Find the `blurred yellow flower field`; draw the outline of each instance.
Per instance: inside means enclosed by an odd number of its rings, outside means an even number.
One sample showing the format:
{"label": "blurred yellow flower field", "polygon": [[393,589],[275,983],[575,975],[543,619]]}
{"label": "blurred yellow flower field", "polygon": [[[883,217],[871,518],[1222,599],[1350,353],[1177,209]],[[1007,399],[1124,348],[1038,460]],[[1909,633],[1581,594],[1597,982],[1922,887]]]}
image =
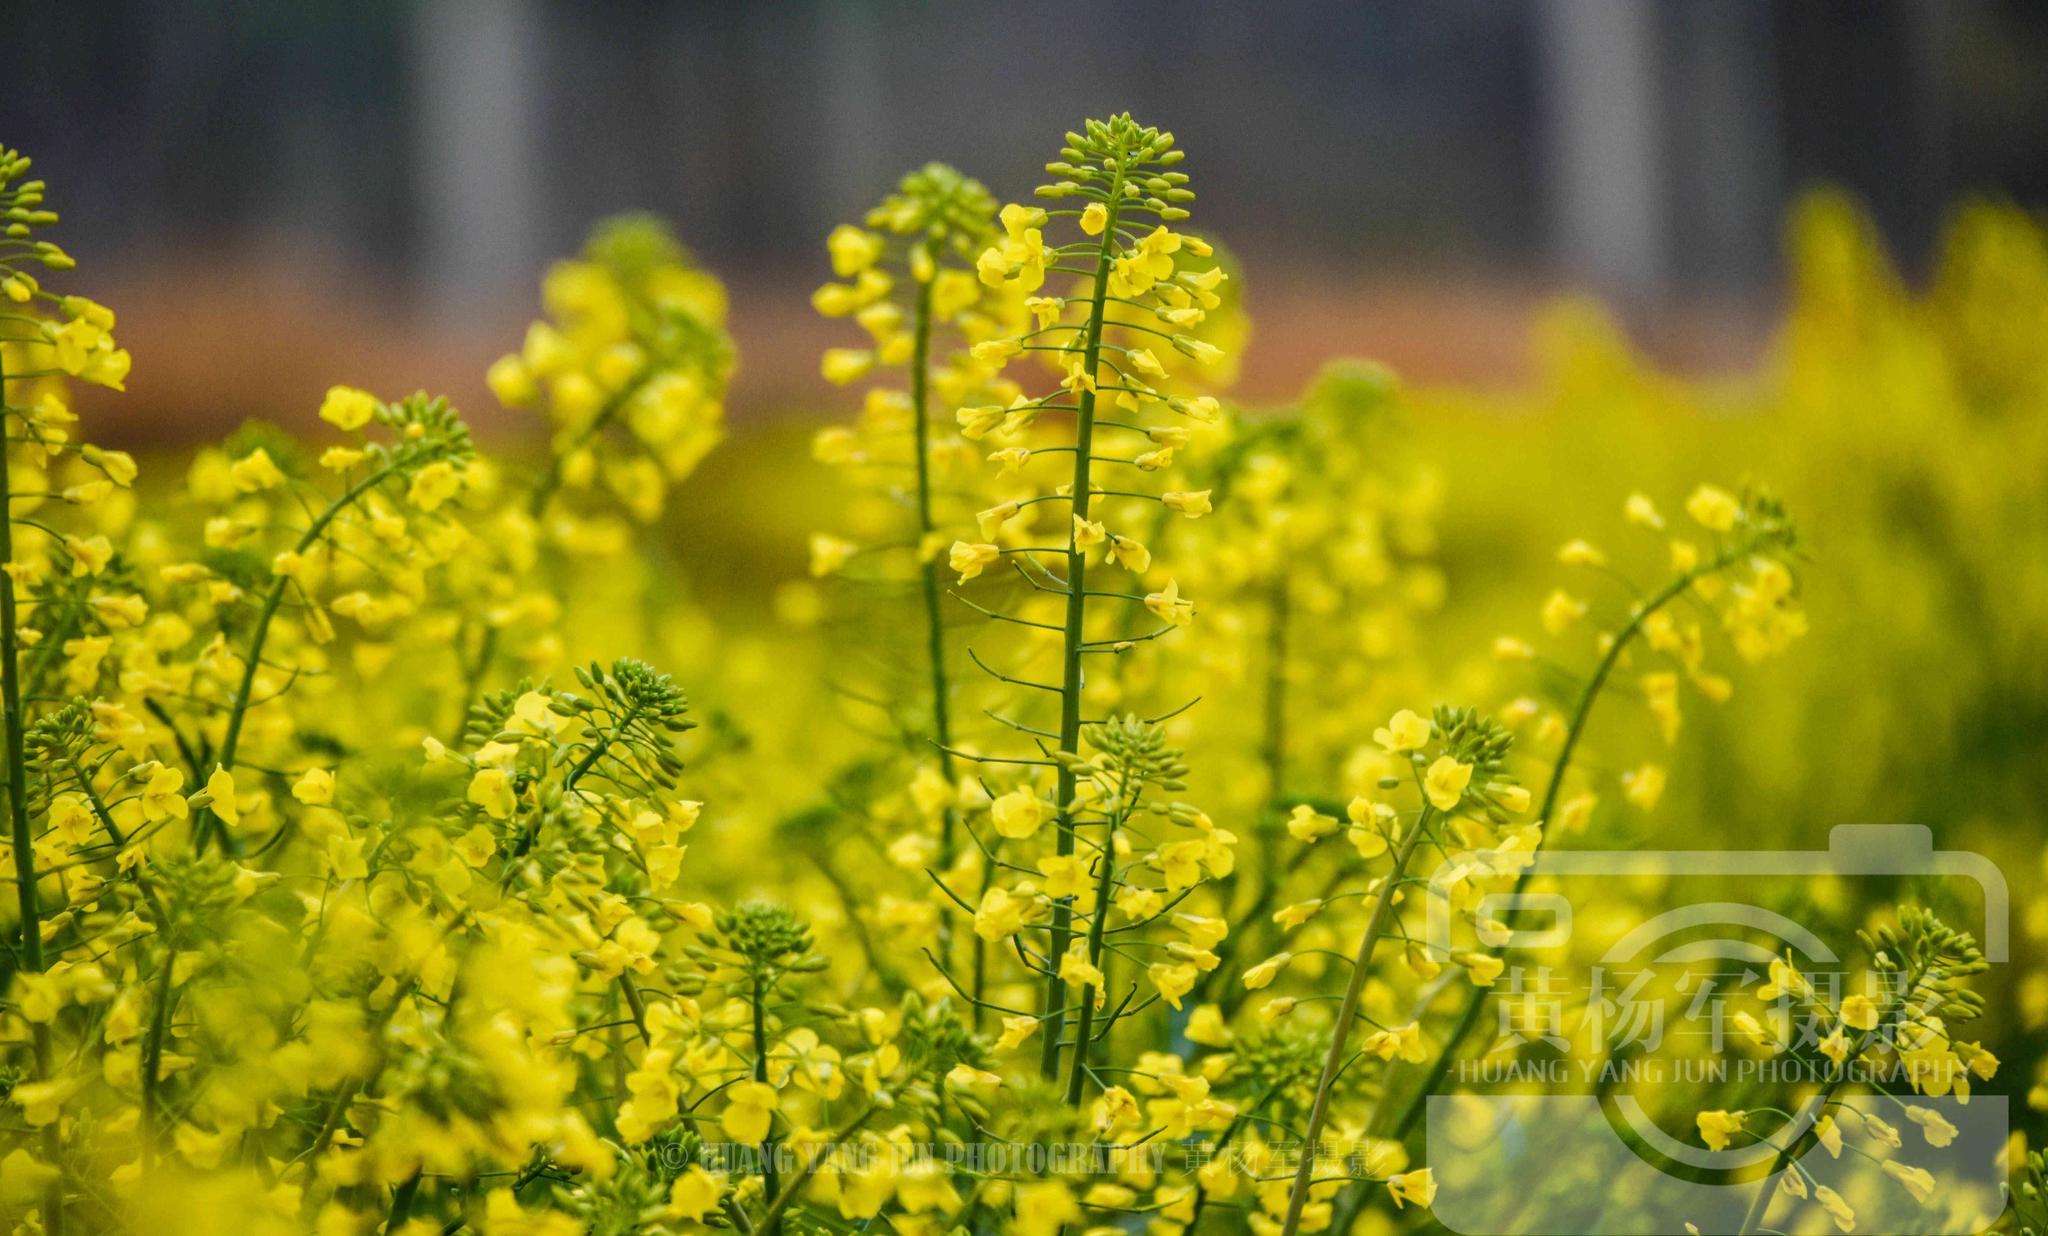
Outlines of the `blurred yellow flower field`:
{"label": "blurred yellow flower field", "polygon": [[[309,442],[259,422],[185,458],[96,448],[67,392],[127,378],[116,313],[86,298],[25,157],[0,158],[0,359],[8,433],[0,624],[8,801],[0,1026],[0,1217],[18,1232],[1190,1232],[1484,1230],[2039,1231],[2048,1076],[2048,643],[2048,231],[2010,206],[1961,204],[1926,288],[1908,286],[1851,201],[1811,195],[1788,222],[1789,299],[1767,363],[1711,381],[1658,372],[1593,302],[1557,305],[1535,338],[1541,378],[1514,393],[1411,387],[1369,358],[1335,358],[1289,407],[1240,407],[1229,392],[1258,324],[1229,247],[1199,229],[1200,154],[1125,114],[1055,140],[1037,198],[1010,204],[946,164],[918,167],[820,243],[813,307],[844,334],[818,363],[844,397],[790,425],[727,429],[723,399],[748,343],[729,334],[723,285],[656,219],[615,218],[541,278],[539,317],[487,375],[546,448],[483,450],[445,399],[334,386]],[[1590,1033],[1614,1003],[1583,990],[1528,1005],[1529,975],[1601,963],[1699,893],[1799,931],[1746,933],[1707,1042]],[[1846,825],[1926,825],[1938,854],[1986,856],[2008,890],[1870,863],[1769,881],[1700,857],[1598,877],[1569,939],[1535,939],[1519,896],[1564,897],[1556,854],[1841,853]],[[1494,1212],[1482,1179],[1517,1171],[1511,1109],[1556,1077],[1579,1078],[1637,1158],[1745,1155],[1716,1202],[1634,1192],[1589,1158],[1556,1157]],[[1697,974],[1631,996],[1698,1013]]]}

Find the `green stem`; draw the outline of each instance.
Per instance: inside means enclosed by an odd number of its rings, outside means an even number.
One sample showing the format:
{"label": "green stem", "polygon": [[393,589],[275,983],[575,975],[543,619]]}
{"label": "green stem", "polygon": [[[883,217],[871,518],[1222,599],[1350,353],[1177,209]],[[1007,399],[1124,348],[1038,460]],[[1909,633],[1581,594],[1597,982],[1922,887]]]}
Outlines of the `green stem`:
{"label": "green stem", "polygon": [[159,1115],[162,1053],[170,1016],[172,979],[175,969],[176,947],[167,946],[153,994],[150,1025],[143,1051],[141,1085],[141,1121],[143,1132],[142,1158],[145,1171],[149,1166],[161,1134]]}
{"label": "green stem", "polygon": [[[233,770],[236,752],[268,630],[290,582],[289,576],[278,575],[266,592],[250,636],[243,674],[230,710],[217,761],[220,767]],[[395,461],[373,471],[338,495],[311,523],[291,551],[302,555],[317,542],[331,522],[342,512],[399,469]],[[192,828],[194,849],[203,850],[210,835],[217,832],[224,851],[228,844],[226,830],[210,807],[202,809]]]}
{"label": "green stem", "polygon": [[[1114,834],[1121,821],[1109,821],[1100,856],[1101,866],[1090,921],[1087,945],[1090,963],[1100,972],[1104,962],[1104,935],[1115,872]],[[1106,990],[1106,974],[1100,986],[1090,983],[1083,989],[1073,1057],[1068,1074],[1066,1100],[1070,1107],[1078,1107],[1084,1090],[1096,1005]]]}
{"label": "green stem", "polygon": [[[1649,617],[1689,590],[1698,580],[1719,571],[1746,554],[1754,547],[1745,546],[1740,552],[1730,549],[1707,563],[1680,574],[1638,608],[1613,639],[1579,695],[1569,727],[1555,759],[1536,819],[1545,826],[1537,841],[1538,852],[1550,838],[1553,813],[1574,754],[1586,728],[1592,708],[1612,672]],[[1408,1096],[1391,1136],[1402,1139],[1411,1130],[1429,1094],[1434,1092],[1448,1073],[1458,1051],[1475,1028],[1490,989],[1473,986],[1467,994],[1465,1004],[1426,1079]],[[1514,885],[1513,897],[1518,898],[1525,892],[1535,870],[1534,863],[1522,868]],[[1489,946],[1486,953],[1497,956],[1506,946]]]}
{"label": "green stem", "polygon": [[1391,916],[1394,894],[1405,874],[1407,864],[1424,833],[1434,810],[1425,804],[1400,841],[1389,872],[1380,885],[1333,1028],[1333,1038],[1325,1058],[1306,1129],[1299,1162],[1291,1190],[1281,1236],[1296,1236],[1316,1163],[1316,1144],[1327,1117],[1328,1103],[1344,1060],[1348,1041],[1370,970],[1373,954]]}
{"label": "green stem", "polygon": [[637,704],[628,710],[603,738],[594,744],[581,761],[569,771],[564,780],[563,789],[565,794],[570,791],[619,737],[627,732],[628,728],[638,717],[639,708]]}
{"label": "green stem", "polygon": [[[0,571],[0,726],[4,726],[8,813],[16,872],[22,968],[39,974],[45,967],[41,936],[41,915],[31,820],[28,807],[24,725],[20,673],[17,599],[13,575]],[[0,565],[13,563],[13,532],[10,460],[6,451],[0,449]],[[46,1233],[59,1236],[64,1226],[61,1172],[53,1177],[42,1205]],[[32,1024],[32,1050],[38,1079],[51,1078],[51,1039],[48,1025],[38,1022]],[[45,1152],[53,1169],[60,1166],[59,1126],[54,1121],[44,1132]],[[4,396],[6,374],[0,367],[0,396]]]}
{"label": "green stem", "polygon": [[[913,351],[909,378],[913,420],[919,548],[922,561],[921,586],[926,622],[926,651],[932,706],[933,728],[942,774],[950,787],[956,779],[949,711],[949,690],[941,604],[942,587],[939,562],[926,555],[926,543],[934,529],[928,413],[929,397],[929,356],[932,331],[932,282],[919,283],[913,307]],[[939,868],[949,872],[956,856],[957,808],[949,803],[942,813]],[[950,906],[941,906],[941,954],[950,957],[953,912]]]}
{"label": "green stem", "polygon": [[[1244,926],[1237,940],[1239,957],[1244,956],[1252,932],[1263,930],[1265,916],[1289,872],[1275,869],[1285,835],[1279,824],[1285,802],[1288,632],[1291,616],[1288,575],[1283,570],[1268,592],[1267,661],[1261,753],[1268,791],[1255,825],[1260,859],[1248,907],[1231,913],[1233,921]],[[1231,964],[1221,965],[1203,974],[1190,996],[1199,1003],[1209,1001],[1212,992],[1226,990],[1238,971],[1235,957]],[[1225,901],[1236,901],[1240,883],[1248,875],[1233,875],[1226,886]]]}
{"label": "green stem", "polygon": [[[1086,612],[1086,559],[1070,524],[1067,558],[1067,601],[1063,634],[1059,751],[1078,755],[1081,720],[1082,662]],[[1045,985],[1041,1076],[1050,1081],[1058,1078],[1065,1017],[1066,988],[1057,973],[1058,960],[1065,952],[1072,935],[1072,898],[1063,898],[1054,905],[1048,956],[1052,968]],[[1091,389],[1098,371],[1109,275],[1116,245],[1116,225],[1122,202],[1123,171],[1119,168],[1110,186],[1108,216],[1097,251],[1097,262],[1082,361]],[[1096,392],[1087,388],[1079,396],[1071,493],[1072,513],[1078,519],[1087,519],[1091,500],[1090,475]],[[1057,775],[1057,854],[1072,855],[1075,847],[1075,825],[1072,806],[1077,781],[1071,768],[1062,763]]]}
{"label": "green stem", "polygon": [[[971,994],[971,1025],[978,1034],[984,1021],[984,1002],[987,985],[988,957],[988,943],[976,932],[970,932],[973,967]],[[986,889],[995,877],[997,868],[995,851],[991,850],[985,854],[978,887]]]}
{"label": "green stem", "polygon": [[1889,1002],[1872,1030],[1863,1031],[1840,1062],[1833,1065],[1824,1088],[1804,1105],[1790,1126],[1799,1132],[1775,1155],[1737,1231],[1737,1236],[1747,1236],[1756,1230],[1766,1214],[1774,1190],[1771,1182],[1783,1168],[1817,1138],[1816,1129],[1820,1118],[1850,1076],[1852,1064],[1881,1027],[1893,1020],[1909,1005],[1926,972],[1924,964]]}
{"label": "green stem", "polygon": [[[311,1145],[285,1165],[285,1170],[303,1162],[307,1181],[316,1173],[319,1158],[331,1144],[349,1106],[357,1095],[381,1074],[385,1062],[380,1058],[364,1076],[347,1078],[340,1086]],[[367,1040],[380,1043],[392,1019],[419,988],[421,974],[416,970],[408,980],[397,988],[389,1002],[374,1015],[366,1029]],[[437,937],[437,944],[445,944],[470,917],[466,910],[456,914]],[[445,1013],[452,1018],[457,989],[451,988]]]}
{"label": "green stem", "polygon": [[[767,1043],[765,1019],[765,995],[762,975],[756,973],[752,982],[752,1025],[754,1044],[753,1078],[756,1082],[767,1083]],[[778,1173],[775,1163],[775,1142],[772,1123],[760,1146],[762,1161],[762,1177],[765,1197],[776,1198],[779,1194]],[[773,1236],[780,1232],[780,1214],[772,1214],[759,1229]]]}
{"label": "green stem", "polygon": [[396,1233],[407,1224],[421,1181],[421,1172],[417,1169],[394,1190],[391,1205],[383,1229],[385,1233]]}
{"label": "green stem", "polygon": [[472,663],[464,667],[464,686],[450,743],[459,746],[466,732],[469,710],[477,699],[495,653],[499,632],[497,627],[486,625],[479,638],[475,657]]}
{"label": "green stem", "polygon": [[[913,353],[910,375],[910,393],[914,422],[918,519],[920,541],[934,531],[928,413],[932,284],[920,283],[913,310]],[[949,695],[940,601],[941,585],[938,562],[928,558],[923,565],[923,589],[927,622],[927,648],[935,730],[943,772],[950,783],[954,774],[949,717]],[[942,860],[951,860],[955,814],[950,810],[946,813]]]}
{"label": "green stem", "polygon": [[[107,835],[114,844],[117,853],[127,846],[127,836],[113,819],[101,796],[93,786],[84,768],[73,760],[70,765],[72,776]],[[155,913],[160,927],[167,927],[169,923],[167,911],[150,880],[139,865],[132,874],[137,886]]]}
{"label": "green stem", "polygon": [[1267,638],[1267,678],[1264,705],[1264,730],[1261,754],[1267,777],[1268,801],[1277,804],[1285,791],[1288,633],[1291,614],[1288,576],[1284,568],[1270,589]]}
{"label": "green stem", "polygon": [[647,1027],[647,1012],[644,999],[628,974],[622,972],[618,980],[630,1012],[633,1023],[644,1044],[652,1046],[651,1035]]}
{"label": "green stem", "polygon": [[872,1101],[850,1121],[834,1132],[828,1145],[811,1158],[797,1174],[774,1196],[759,1226],[764,1231],[779,1230],[781,1219],[801,1189],[837,1150],[839,1144],[861,1128],[879,1110]]}
{"label": "green stem", "polygon": [[[363,1076],[346,1078],[336,1092],[314,1140],[280,1169],[280,1175],[301,1164],[305,1167],[302,1183],[311,1179],[317,1171],[319,1158],[330,1146],[354,1097],[381,1075],[386,1061],[379,1058]],[[409,979],[395,990],[389,1002],[373,1016],[365,1029],[367,1041],[382,1044],[384,1034],[392,1019],[420,987],[420,973],[416,970]],[[437,937],[436,944],[445,944],[470,917],[466,910],[456,914]],[[444,1012],[444,1018],[452,1019],[459,987],[451,987]]]}

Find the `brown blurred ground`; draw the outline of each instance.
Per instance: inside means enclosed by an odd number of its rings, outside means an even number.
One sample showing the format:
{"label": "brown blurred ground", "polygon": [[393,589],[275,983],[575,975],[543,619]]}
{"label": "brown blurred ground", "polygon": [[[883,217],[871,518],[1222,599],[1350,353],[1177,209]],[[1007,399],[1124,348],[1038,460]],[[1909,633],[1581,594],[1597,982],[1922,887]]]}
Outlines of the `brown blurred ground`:
{"label": "brown blurred ground", "polygon": [[[423,388],[451,396],[485,435],[520,432],[523,426],[497,406],[482,384],[489,360],[517,344],[533,304],[507,303],[452,321],[393,306],[377,284],[337,271],[308,273],[303,254],[291,265],[229,260],[165,267],[95,289],[119,314],[119,337],[136,359],[127,395],[95,392],[87,404],[108,439],[141,446],[213,439],[248,418],[308,424],[326,387],[343,381],[389,395]],[[1531,320],[1558,292],[1534,280],[1485,282],[1452,276],[1340,281],[1315,271],[1261,271],[1248,294],[1255,330],[1235,395],[1249,403],[1286,401],[1329,358],[1349,355],[1379,359],[1416,384],[1502,387],[1527,379]],[[808,275],[770,273],[732,286],[733,328],[742,356],[729,410],[734,424],[817,412],[849,403],[818,378],[817,359],[822,348],[848,342],[844,324],[821,320],[810,310]],[[1685,373],[1719,373],[1752,364],[1764,340],[1767,319],[1758,308],[1698,302],[1633,312],[1628,318],[1646,352]]]}

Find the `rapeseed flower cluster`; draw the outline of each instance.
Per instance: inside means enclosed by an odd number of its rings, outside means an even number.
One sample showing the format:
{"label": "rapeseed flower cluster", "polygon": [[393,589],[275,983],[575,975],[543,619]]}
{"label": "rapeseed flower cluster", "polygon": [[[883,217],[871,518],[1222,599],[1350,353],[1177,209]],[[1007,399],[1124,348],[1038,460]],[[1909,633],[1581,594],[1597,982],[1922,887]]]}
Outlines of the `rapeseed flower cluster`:
{"label": "rapeseed flower cluster", "polygon": [[[861,390],[857,420],[817,432],[810,451],[847,483],[809,543],[805,588],[886,667],[848,666],[804,643],[749,643],[685,599],[646,604],[662,546],[642,536],[717,441],[733,356],[720,285],[649,219],[613,220],[543,281],[544,318],[488,374],[500,402],[538,415],[549,440],[537,468],[483,457],[445,399],[330,389],[314,444],[257,424],[195,454],[175,486],[139,493],[136,461],[78,439],[68,383],[121,387],[130,367],[106,308],[44,287],[69,269],[24,158],[0,155],[7,510],[0,615],[12,924],[0,974],[0,1215],[15,1231],[578,1232],[1313,1232],[1420,1226],[1439,1195],[1414,1122],[1504,995],[1517,923],[1495,910],[1546,846],[1638,826],[1684,770],[1671,749],[1753,664],[1788,653],[1807,629],[1805,544],[1781,501],[1753,482],[1627,494],[1616,524],[1565,544],[1517,628],[1453,669],[1429,663],[1425,638],[1447,606],[1445,479],[1416,449],[1400,387],[1376,365],[1336,363],[1289,408],[1253,412],[1222,401],[1246,327],[1231,264],[1185,224],[1194,198],[1174,136],[1121,115],[1069,132],[1034,205],[1003,204],[958,170],[931,163],[828,239],[816,310],[861,332],[823,357],[824,377]],[[1901,1134],[1942,1149],[1958,1132],[1942,1106],[1861,1104],[1854,1065],[1897,1067],[1919,1099],[1961,1101],[1999,1067],[1960,1027],[1983,1011],[1976,942],[1912,905],[1869,929],[1870,991],[1828,998],[1788,955],[1762,975],[1734,1051],[1801,1053],[1831,1070],[1818,1092],[1721,1108],[1692,1088],[1672,1097],[1709,1149],[1784,1137],[1749,1228],[1853,1224],[1855,1188],[1800,1167],[1805,1149],[1869,1156],[1878,1177],[1919,1203],[1943,1188]],[[835,747],[814,719],[838,691],[865,727]],[[1784,1006],[1817,1011],[1827,1031],[1808,1045],[1779,1034]],[[1421,927],[1433,898],[1453,923],[1447,946]]]}

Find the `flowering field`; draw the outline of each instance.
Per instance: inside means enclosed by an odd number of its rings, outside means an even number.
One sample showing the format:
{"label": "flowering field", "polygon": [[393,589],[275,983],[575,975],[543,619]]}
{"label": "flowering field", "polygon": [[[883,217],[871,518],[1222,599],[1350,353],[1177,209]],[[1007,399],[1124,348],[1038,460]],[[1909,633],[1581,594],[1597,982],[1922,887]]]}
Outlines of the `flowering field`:
{"label": "flowering field", "polygon": [[1541,380],[1517,395],[1408,389],[1380,365],[1338,358],[1287,408],[1238,407],[1228,392],[1254,328],[1229,251],[1198,227],[1199,154],[1122,115],[1055,139],[1037,198],[1007,205],[949,166],[918,168],[822,243],[814,307],[844,330],[821,367],[846,394],[816,431],[724,433],[722,400],[737,359],[720,282],[650,218],[612,219],[541,279],[541,317],[487,377],[547,448],[484,453],[445,399],[334,386],[310,441],[258,423],[180,459],[103,450],[69,409],[76,384],[121,388],[130,368],[114,312],[87,298],[25,157],[0,155],[0,353],[8,447],[0,599],[9,890],[0,900],[0,1214],[17,1232],[929,1233],[1455,1231],[1962,1232],[2048,1229],[2035,1133],[2048,1106],[2048,846],[2048,574],[2048,233],[2010,207],[1960,207],[1929,286],[1909,290],[1849,202],[1815,196],[1790,223],[1791,296],[1771,359],[1756,373],[1708,384],[1657,373],[1590,304],[1561,305],[1540,331]]}

